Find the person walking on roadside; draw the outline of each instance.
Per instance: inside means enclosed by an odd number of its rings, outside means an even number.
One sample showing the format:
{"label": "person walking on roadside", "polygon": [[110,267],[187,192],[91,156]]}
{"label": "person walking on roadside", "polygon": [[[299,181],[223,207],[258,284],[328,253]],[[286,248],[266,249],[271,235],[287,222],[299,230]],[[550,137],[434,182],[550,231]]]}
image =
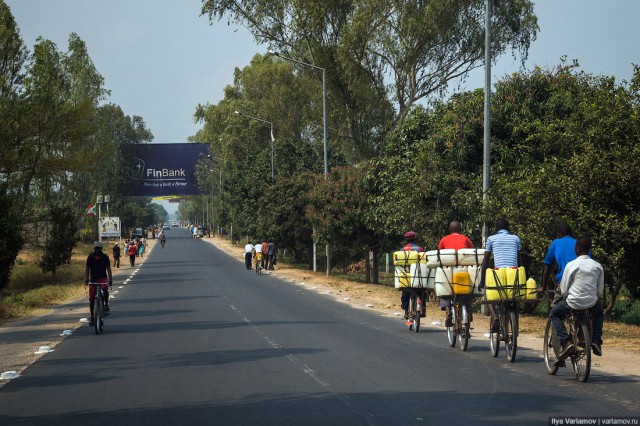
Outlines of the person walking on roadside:
{"label": "person walking on roadside", "polygon": [[274,270],[274,263],[276,250],[275,245],[272,241],[269,241],[268,244],[267,254],[268,260],[268,270]]}
{"label": "person walking on roadside", "polygon": [[139,247],[139,251],[138,253],[140,257],[143,257],[145,250],[145,245],[143,241],[141,241]]}
{"label": "person walking on roadside", "polygon": [[[522,265],[521,242],[519,237],[509,233],[509,224],[506,219],[501,218],[496,221],[496,234],[488,237],[486,242],[485,253],[481,269],[481,282],[479,286],[481,290],[485,288],[486,271],[489,266],[489,260],[493,257],[495,268],[505,268],[518,267]],[[499,331],[499,323],[494,304],[488,304],[492,322],[491,327],[492,331]]]}
{"label": "person walking on roadside", "polygon": [[114,245],[113,250],[112,248],[114,263],[114,267],[119,268],[120,262],[121,249],[120,248],[117,242]]}
{"label": "person walking on roadside", "polygon": [[133,267],[134,267],[135,263],[135,260],[137,251],[135,243],[132,241],[127,248],[130,260],[130,266]]}
{"label": "person walking on roadside", "polygon": [[[452,221],[449,226],[449,234],[441,239],[438,246],[438,250],[453,249],[457,250],[467,248],[474,248],[473,244],[469,238],[461,233],[461,223],[458,221]],[[452,327],[453,325],[450,306],[451,306],[451,299],[447,298],[440,298],[440,309],[446,311],[445,327]]]}
{"label": "person walking on roadside", "polygon": [[[110,312],[108,301],[109,297],[109,289],[113,284],[110,264],[110,260],[107,255],[103,253],[103,247],[101,241],[94,241],[94,252],[87,257],[85,271],[85,285],[92,283],[99,283],[104,290],[105,298],[105,312]],[[89,325],[94,326],[93,322],[94,302],[98,286],[92,285],[89,288],[89,298],[91,317]]]}
{"label": "person walking on roadside", "polygon": [[267,259],[268,253],[268,244],[265,239],[264,241],[263,239],[262,246],[262,251],[263,255],[262,259],[262,265],[263,269],[267,270],[268,266],[268,257]]}
{"label": "person walking on roadside", "polygon": [[252,268],[252,259],[254,247],[249,241],[245,246],[245,265],[247,270],[251,270]]}

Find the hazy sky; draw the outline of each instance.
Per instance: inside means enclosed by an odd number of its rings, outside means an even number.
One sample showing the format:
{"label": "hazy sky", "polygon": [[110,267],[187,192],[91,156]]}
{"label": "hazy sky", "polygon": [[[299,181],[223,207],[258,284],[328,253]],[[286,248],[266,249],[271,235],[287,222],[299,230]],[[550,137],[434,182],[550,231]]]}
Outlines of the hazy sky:
{"label": "hazy sky", "polygon": [[[247,66],[254,54],[266,52],[268,46],[258,46],[245,28],[227,25],[226,20],[210,25],[206,17],[199,17],[202,0],[5,0],[17,22],[24,41],[31,50],[38,35],[54,41],[62,51],[66,50],[69,33],[75,32],[86,42],[92,59],[105,80],[105,87],[111,91],[110,102],[117,104],[129,115],[141,115],[154,135],[156,143],[183,142],[200,128],[191,119],[198,103],[216,103],[222,99],[224,86],[232,83],[234,68]],[[531,46],[526,67],[557,65],[562,55],[578,60],[583,70],[590,73],[612,75],[620,79],[630,79],[633,63],[640,63],[638,43],[640,39],[640,27],[637,23],[640,12],[640,0],[537,0],[535,6],[540,28],[538,38]],[[519,69],[520,63],[507,54],[493,68],[493,81]],[[483,69],[471,73],[463,87],[467,89],[482,87],[484,83]]]}
{"label": "hazy sky", "polygon": [[[127,115],[142,115],[158,143],[181,142],[197,131],[198,126],[193,123],[192,116],[198,103],[216,103],[223,98],[223,88],[232,82],[234,68],[246,66],[255,53],[264,53],[268,46],[258,46],[245,28],[227,25],[226,20],[209,25],[208,18],[199,16],[202,0],[5,0],[11,9],[26,44],[31,50],[38,35],[51,40],[64,52],[70,32],[75,32],[87,43],[90,55],[111,93],[110,101],[121,106]],[[527,67],[556,65],[562,55],[578,59],[583,70],[596,74],[606,74],[629,79],[633,63],[639,63],[640,27],[637,22],[640,12],[640,0],[540,0],[535,2],[541,30],[530,51]],[[493,81],[519,69],[519,61],[513,61],[508,53],[493,68]],[[484,86],[483,70],[477,70],[467,80],[465,87],[470,89]]]}

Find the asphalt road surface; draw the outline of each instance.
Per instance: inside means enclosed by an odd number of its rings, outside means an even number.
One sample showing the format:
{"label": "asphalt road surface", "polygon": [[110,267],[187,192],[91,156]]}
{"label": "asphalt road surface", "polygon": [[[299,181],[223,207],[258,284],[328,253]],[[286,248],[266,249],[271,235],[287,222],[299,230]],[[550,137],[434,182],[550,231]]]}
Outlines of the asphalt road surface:
{"label": "asphalt road surface", "polygon": [[279,279],[276,274],[259,276],[210,244],[191,239],[185,229],[168,230],[166,248],[156,246],[133,279],[119,290],[101,336],[85,325],[0,390],[0,425],[141,424],[273,425],[523,424],[548,424],[550,417],[639,416],[640,391],[636,378],[592,374],[588,384],[577,383],[569,369],[561,369],[557,376],[548,376],[537,352],[521,350],[515,364],[507,363],[503,351],[497,359],[490,356],[488,341],[471,341],[468,353],[447,346],[445,331],[425,327],[420,333],[409,332],[401,321],[367,309],[355,309],[306,287]]}

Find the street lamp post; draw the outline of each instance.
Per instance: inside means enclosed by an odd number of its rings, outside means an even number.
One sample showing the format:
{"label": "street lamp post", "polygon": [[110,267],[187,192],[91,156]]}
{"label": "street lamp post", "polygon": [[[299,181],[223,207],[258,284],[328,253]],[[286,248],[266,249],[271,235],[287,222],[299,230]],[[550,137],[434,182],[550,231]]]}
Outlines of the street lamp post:
{"label": "street lamp post", "polygon": [[270,125],[271,147],[271,167],[272,181],[274,178],[274,146],[273,127],[273,123],[269,121],[252,116],[241,112],[236,110],[235,114],[268,124]]}
{"label": "street lamp post", "polygon": [[[323,103],[323,132],[324,164],[324,176],[326,181],[328,175],[328,159],[327,136],[326,104],[326,69],[312,64],[301,61],[288,57],[283,56],[278,52],[273,50],[269,50],[268,53],[290,62],[322,71],[322,81]],[[326,273],[329,277],[331,268],[330,261],[330,245],[326,244],[326,250],[327,268]]]}

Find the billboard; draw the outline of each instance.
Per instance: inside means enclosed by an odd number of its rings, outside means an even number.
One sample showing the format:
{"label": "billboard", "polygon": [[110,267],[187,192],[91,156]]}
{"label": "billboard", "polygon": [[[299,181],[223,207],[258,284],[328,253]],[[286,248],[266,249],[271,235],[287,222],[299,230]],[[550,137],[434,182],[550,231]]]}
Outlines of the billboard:
{"label": "billboard", "polygon": [[99,228],[100,238],[120,238],[121,234],[121,223],[119,217],[103,217],[98,220]]}
{"label": "billboard", "polygon": [[196,183],[195,172],[195,167],[199,159],[207,156],[209,153],[207,144],[185,143],[172,143],[168,144],[134,144],[127,148],[127,178],[128,187],[127,194],[133,196],[144,196],[197,195],[201,193]]}

